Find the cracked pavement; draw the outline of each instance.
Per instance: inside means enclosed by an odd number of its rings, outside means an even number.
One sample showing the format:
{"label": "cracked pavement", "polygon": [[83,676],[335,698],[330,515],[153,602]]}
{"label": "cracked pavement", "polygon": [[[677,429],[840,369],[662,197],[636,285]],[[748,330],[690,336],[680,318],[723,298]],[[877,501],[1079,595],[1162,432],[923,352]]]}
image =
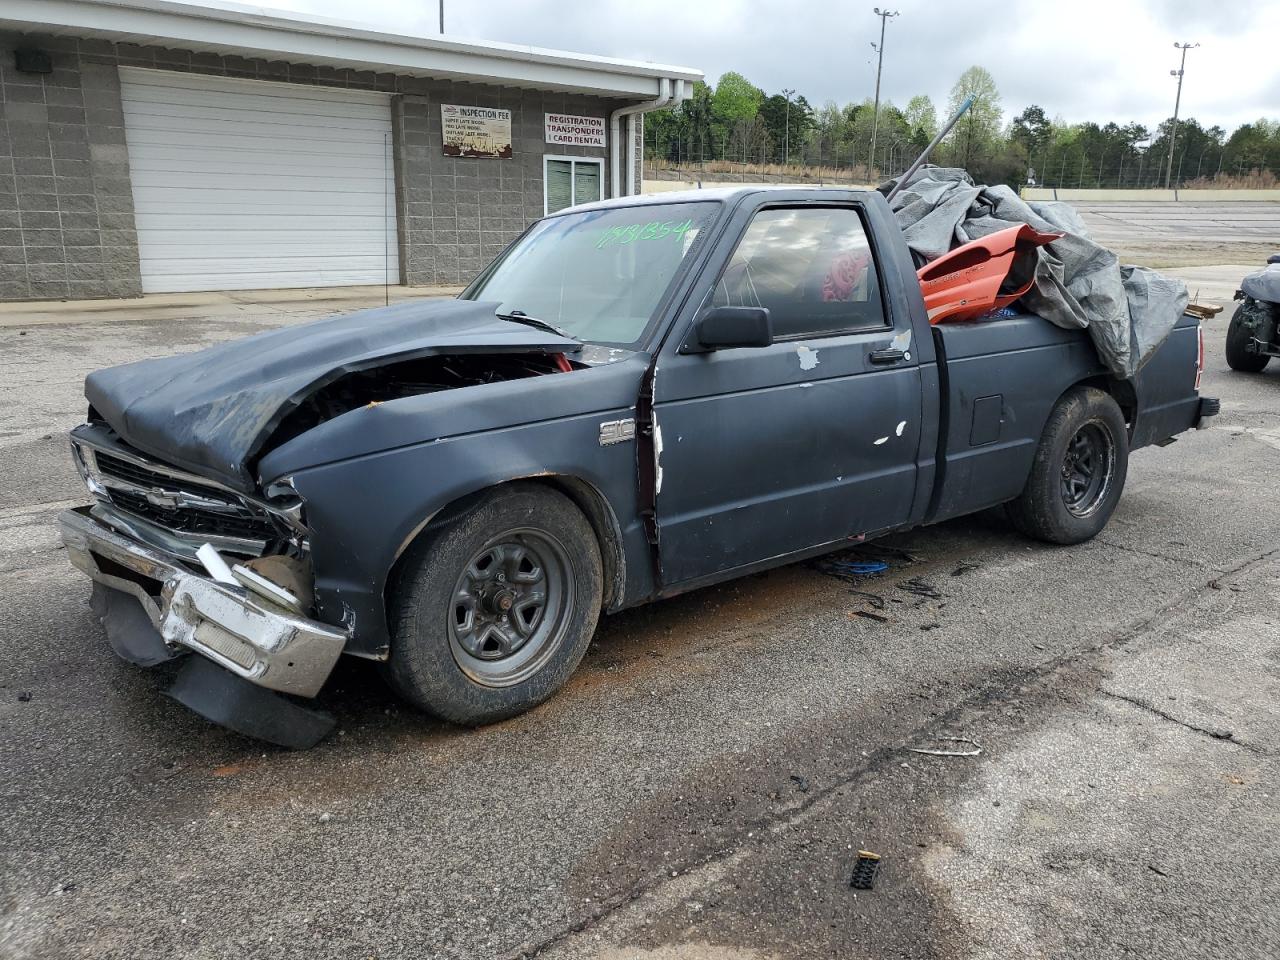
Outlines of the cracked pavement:
{"label": "cracked pavement", "polygon": [[[1280,955],[1277,733],[1280,729],[1280,511],[1275,507],[1280,369],[1252,377],[1228,372],[1221,353],[1228,312],[1208,325],[1204,392],[1224,400],[1213,428],[1134,455],[1122,506],[1101,538],[1066,550],[1025,541],[990,514],[894,537],[861,553],[889,561],[888,573],[852,585],[802,563],[605,619],[580,672],[561,695],[530,714],[477,732],[450,728],[401,706],[365,662],[346,662],[321,699],[339,717],[339,733],[306,754],[272,750],[210,726],[159,694],[168,678],[115,661],[87,607],[88,584],[68,566],[51,523],[59,508],[82,499],[62,435],[82,417],[79,379],[96,366],[181,350],[320,313],[324,307],[236,307],[214,315],[0,324],[0,680],[0,957],[541,957],[623,960],[763,960],[799,957],[1256,957]],[[966,736],[983,745],[980,757],[947,759],[908,752],[941,736]],[[882,854],[874,891],[852,891],[849,877],[859,848]],[[938,598],[903,588],[922,580]]]}

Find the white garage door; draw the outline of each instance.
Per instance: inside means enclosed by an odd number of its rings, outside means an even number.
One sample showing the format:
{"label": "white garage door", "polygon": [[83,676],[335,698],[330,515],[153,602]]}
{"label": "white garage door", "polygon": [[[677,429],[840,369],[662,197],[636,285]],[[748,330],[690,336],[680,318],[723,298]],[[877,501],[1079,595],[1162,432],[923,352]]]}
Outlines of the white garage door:
{"label": "white garage door", "polygon": [[367,92],[121,67],[120,72],[144,292],[159,292],[398,283],[389,95]]}

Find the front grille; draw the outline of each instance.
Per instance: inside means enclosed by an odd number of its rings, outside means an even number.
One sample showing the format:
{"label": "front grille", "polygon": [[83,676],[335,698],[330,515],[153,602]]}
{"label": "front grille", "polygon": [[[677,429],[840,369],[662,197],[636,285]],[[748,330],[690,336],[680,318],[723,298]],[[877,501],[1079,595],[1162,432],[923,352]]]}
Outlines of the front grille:
{"label": "front grille", "polygon": [[247,511],[243,514],[228,514],[214,513],[192,508],[166,508],[154,505],[144,495],[107,486],[111,501],[121,509],[166,528],[183,533],[232,537],[260,540],[270,540],[278,537],[269,519],[256,517]]}
{"label": "front grille", "polygon": [[[99,450],[94,452],[97,471],[112,503],[121,510],[178,533],[195,536],[213,536],[265,541],[277,539],[279,535],[269,517],[229,491],[180,477]],[[215,501],[226,508],[216,510],[188,504],[170,505],[154,503],[146,494],[151,491],[161,496],[183,494]]]}
{"label": "front grille", "polygon": [[119,478],[146,488],[155,487],[162,487],[166,489],[175,489],[221,500],[228,500],[228,493],[213,486],[206,486],[190,481],[185,478],[180,479],[110,454],[100,451],[95,454],[99,471],[105,476]]}

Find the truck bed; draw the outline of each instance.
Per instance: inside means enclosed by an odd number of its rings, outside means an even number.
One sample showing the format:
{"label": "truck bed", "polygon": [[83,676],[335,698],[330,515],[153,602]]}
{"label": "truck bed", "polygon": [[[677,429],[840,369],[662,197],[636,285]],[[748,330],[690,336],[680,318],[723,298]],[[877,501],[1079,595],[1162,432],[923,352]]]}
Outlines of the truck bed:
{"label": "truck bed", "polygon": [[1134,384],[1112,378],[1101,364],[1085,330],[1062,329],[1031,313],[1009,318],[979,323],[938,324],[932,328],[940,381],[938,475],[927,521],[935,522],[988,507],[1017,497],[1027,477],[1043,427],[1058,398],[1073,385],[1086,379],[1115,395],[1129,421],[1131,450],[1158,442],[1195,425],[1200,400],[1192,388],[1199,351],[1197,319],[1187,314],[1140,372]]}

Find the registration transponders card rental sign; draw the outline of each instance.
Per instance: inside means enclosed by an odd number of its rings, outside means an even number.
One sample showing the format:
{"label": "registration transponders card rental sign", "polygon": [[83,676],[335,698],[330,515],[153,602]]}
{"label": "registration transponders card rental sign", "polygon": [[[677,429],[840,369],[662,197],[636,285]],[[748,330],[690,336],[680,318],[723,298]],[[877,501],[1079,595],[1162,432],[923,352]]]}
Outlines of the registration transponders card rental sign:
{"label": "registration transponders card rental sign", "polygon": [[549,113],[545,113],[545,139],[547,143],[583,147],[597,147],[602,148],[606,146],[605,123],[604,118]]}

